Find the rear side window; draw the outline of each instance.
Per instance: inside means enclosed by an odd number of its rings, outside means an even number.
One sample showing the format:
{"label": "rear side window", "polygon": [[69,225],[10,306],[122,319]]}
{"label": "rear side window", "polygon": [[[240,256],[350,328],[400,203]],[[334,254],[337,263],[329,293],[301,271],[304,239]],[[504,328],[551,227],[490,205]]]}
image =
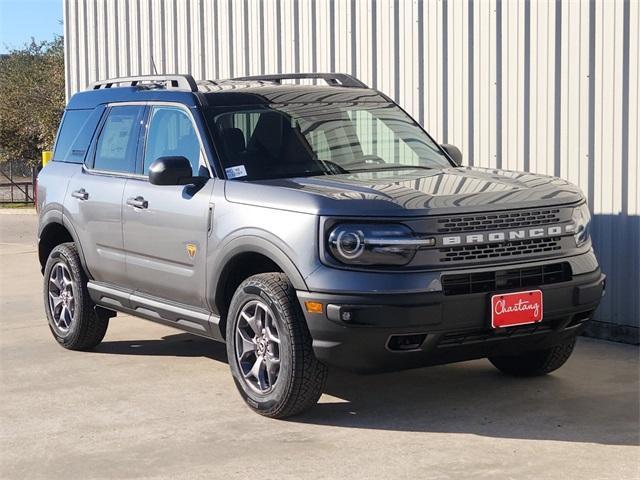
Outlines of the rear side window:
{"label": "rear side window", "polygon": [[85,156],[88,149],[96,127],[105,108],[101,106],[95,109],[83,110],[67,110],[64,115],[56,141],[54,152],[53,160],[56,161],[79,164],[84,162]]}
{"label": "rear side window", "polygon": [[111,108],[100,133],[96,146],[95,158],[93,168],[97,170],[130,173],[135,173],[137,141],[144,107],[140,106],[122,106]]}

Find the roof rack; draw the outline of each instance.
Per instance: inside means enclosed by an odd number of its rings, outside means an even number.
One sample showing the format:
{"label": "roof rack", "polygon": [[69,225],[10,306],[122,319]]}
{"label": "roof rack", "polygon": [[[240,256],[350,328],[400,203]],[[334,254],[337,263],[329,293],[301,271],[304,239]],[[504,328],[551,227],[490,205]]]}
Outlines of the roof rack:
{"label": "roof rack", "polygon": [[115,85],[127,84],[132,87],[142,84],[164,84],[165,88],[170,89],[185,90],[193,92],[198,92],[198,87],[193,77],[187,74],[181,75],[176,74],[172,75],[146,75],[114,78],[95,82],[91,84],[90,89],[94,90],[111,88]]}
{"label": "roof rack", "polygon": [[273,74],[252,76],[238,77],[231,79],[234,80],[257,81],[268,81],[280,84],[284,80],[311,79],[321,79],[331,86],[338,86],[360,88],[368,88],[367,85],[352,75],[341,73],[291,73],[289,74]]}

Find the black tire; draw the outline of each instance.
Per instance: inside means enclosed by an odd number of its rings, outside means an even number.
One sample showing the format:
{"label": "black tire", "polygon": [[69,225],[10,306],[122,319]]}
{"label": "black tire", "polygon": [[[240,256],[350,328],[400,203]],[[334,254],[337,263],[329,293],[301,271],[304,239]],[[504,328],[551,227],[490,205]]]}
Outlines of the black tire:
{"label": "black tire", "polygon": [[573,337],[564,342],[548,349],[534,351],[515,356],[505,356],[489,357],[490,362],[503,373],[510,375],[522,377],[542,376],[552,372],[563,366],[572,354],[577,339]]}
{"label": "black tire", "polygon": [[[317,360],[312,349],[312,340],[294,290],[286,275],[279,273],[266,273],[253,276],[244,281],[237,289],[230,304],[226,330],[228,360],[234,381],[241,395],[249,407],[261,415],[272,418],[286,418],[300,413],[316,404],[323,391],[327,375],[327,367]],[[278,352],[279,358],[279,370],[276,379],[267,393],[257,392],[242,372],[242,368],[236,354],[239,342],[236,331],[242,310],[261,302],[271,310],[279,338]]]}
{"label": "black tire", "polygon": [[[55,247],[49,255],[44,272],[44,304],[50,330],[57,342],[65,348],[72,350],[89,350],[98,345],[104,337],[108,326],[109,320],[106,315],[98,315],[94,309],[95,305],[91,300],[87,287],[87,278],[80,261],[76,247],[73,243],[64,243]],[[66,265],[72,281],[71,288],[73,295],[73,313],[67,329],[56,324],[49,299],[52,269],[60,264]]]}

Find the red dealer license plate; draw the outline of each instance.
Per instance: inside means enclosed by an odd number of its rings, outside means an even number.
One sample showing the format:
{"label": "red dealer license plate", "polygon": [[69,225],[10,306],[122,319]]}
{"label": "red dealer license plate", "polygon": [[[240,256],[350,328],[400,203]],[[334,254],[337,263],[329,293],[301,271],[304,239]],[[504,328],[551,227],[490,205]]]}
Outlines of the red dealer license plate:
{"label": "red dealer license plate", "polygon": [[491,298],[491,304],[492,310],[491,319],[493,328],[498,328],[535,323],[541,321],[543,317],[543,305],[542,292],[539,290],[532,290],[528,291],[493,295]]}

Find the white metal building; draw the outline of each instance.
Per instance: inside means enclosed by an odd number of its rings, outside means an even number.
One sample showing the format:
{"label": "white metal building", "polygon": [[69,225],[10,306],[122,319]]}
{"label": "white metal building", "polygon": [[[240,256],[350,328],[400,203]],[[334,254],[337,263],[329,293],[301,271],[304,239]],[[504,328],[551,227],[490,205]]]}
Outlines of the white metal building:
{"label": "white metal building", "polygon": [[637,342],[640,313],[640,45],[640,4],[639,0],[115,0],[64,0],[66,72],[68,96],[98,79],[139,74],[160,73],[190,73],[199,80],[265,73],[333,71],[350,73],[394,98],[438,139],[461,147],[467,164],[530,171],[561,176],[581,186],[595,215],[593,236],[603,269],[609,276],[608,292],[591,332],[602,337]]}

